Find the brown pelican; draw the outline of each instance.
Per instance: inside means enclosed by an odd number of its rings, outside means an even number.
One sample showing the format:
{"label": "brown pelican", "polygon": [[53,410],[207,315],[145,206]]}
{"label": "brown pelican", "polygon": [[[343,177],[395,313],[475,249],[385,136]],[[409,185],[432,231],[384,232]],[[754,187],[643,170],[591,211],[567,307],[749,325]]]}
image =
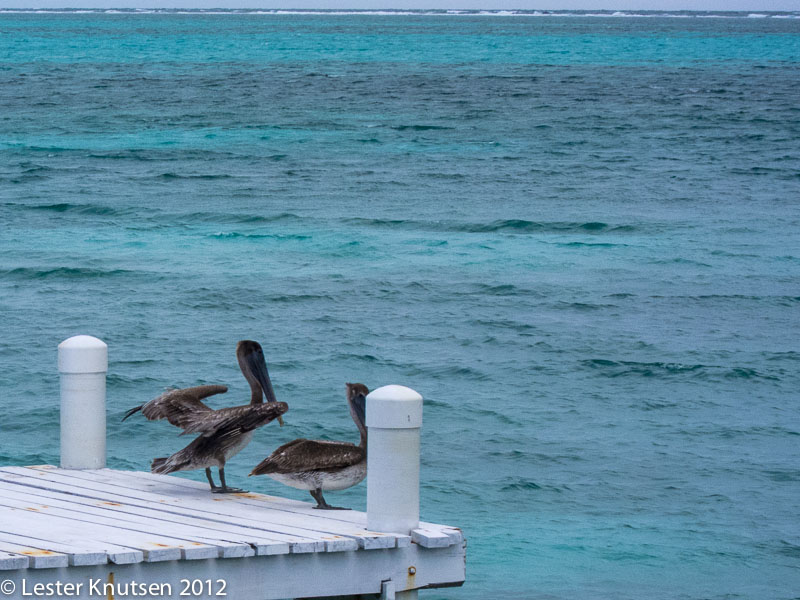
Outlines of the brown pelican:
{"label": "brown pelican", "polygon": [[[123,416],[123,421],[140,410],[148,420],[167,419],[170,423],[182,429],[184,434],[197,433],[202,434],[183,449],[166,458],[157,458],[152,461],[151,472],[161,474],[204,468],[213,493],[231,493],[243,490],[226,486],[224,468],[227,460],[242,450],[250,441],[255,429],[277,418],[282,423],[281,415],[288,410],[288,404],[277,401],[269,376],[261,345],[254,341],[244,340],[237,343],[237,359],[243,374],[251,387],[251,401],[249,405],[230,407],[214,410],[204,404],[201,400],[213,395],[226,392],[228,388],[223,385],[207,385],[169,391],[146,403],[131,409]],[[221,487],[215,484],[211,472],[212,465],[218,468]],[[263,403],[262,395],[266,396],[267,402]]]}
{"label": "brown pelican", "polygon": [[308,490],[317,503],[316,509],[344,509],[328,505],[323,496],[323,491],[345,489],[360,483],[366,477],[367,455],[367,429],[365,423],[365,401],[369,390],[361,383],[347,383],[346,387],[348,403],[351,415],[360,432],[360,442],[357,446],[349,442],[297,439],[281,446],[252,470],[251,475],[265,474],[277,481],[294,488]]}

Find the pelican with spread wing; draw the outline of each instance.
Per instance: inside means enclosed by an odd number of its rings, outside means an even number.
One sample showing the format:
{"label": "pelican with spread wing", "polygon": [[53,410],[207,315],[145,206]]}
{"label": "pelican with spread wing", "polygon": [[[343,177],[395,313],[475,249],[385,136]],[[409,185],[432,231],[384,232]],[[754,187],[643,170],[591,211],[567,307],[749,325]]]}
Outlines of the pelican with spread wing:
{"label": "pelican with spread wing", "polygon": [[360,433],[360,443],[356,445],[349,442],[297,439],[281,446],[254,468],[250,475],[264,474],[277,481],[294,488],[308,490],[317,503],[316,509],[341,509],[328,504],[323,497],[323,491],[347,489],[361,482],[366,477],[367,455],[367,429],[365,423],[365,404],[369,389],[361,383],[347,383],[346,387],[348,403],[351,415]]}
{"label": "pelican with spread wing", "polygon": [[[161,474],[204,468],[213,493],[231,493],[245,491],[238,488],[227,487],[224,470],[226,462],[245,447],[250,442],[255,429],[277,418],[283,424],[281,417],[288,409],[288,405],[276,399],[261,346],[256,341],[244,340],[238,343],[236,352],[239,365],[251,388],[251,402],[247,405],[222,408],[215,411],[202,402],[205,398],[228,391],[225,385],[207,385],[168,391],[148,402],[127,411],[122,421],[140,411],[149,420],[166,419],[172,424],[184,430],[180,435],[196,433],[201,435],[186,447],[166,458],[157,458],[152,461],[151,472]],[[211,467],[217,467],[221,486],[217,486],[212,478]],[[268,402],[263,402],[263,395]]]}

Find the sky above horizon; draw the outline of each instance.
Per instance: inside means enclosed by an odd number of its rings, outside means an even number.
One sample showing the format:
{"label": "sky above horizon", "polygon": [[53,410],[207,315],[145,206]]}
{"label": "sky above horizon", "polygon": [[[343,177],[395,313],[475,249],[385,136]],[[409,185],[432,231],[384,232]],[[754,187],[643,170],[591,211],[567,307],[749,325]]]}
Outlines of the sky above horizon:
{"label": "sky above horizon", "polygon": [[800,11],[800,0],[492,0],[0,0],[0,8],[223,8],[260,8],[381,9],[486,9],[593,10],[607,9],[626,10],[688,10],[711,11]]}

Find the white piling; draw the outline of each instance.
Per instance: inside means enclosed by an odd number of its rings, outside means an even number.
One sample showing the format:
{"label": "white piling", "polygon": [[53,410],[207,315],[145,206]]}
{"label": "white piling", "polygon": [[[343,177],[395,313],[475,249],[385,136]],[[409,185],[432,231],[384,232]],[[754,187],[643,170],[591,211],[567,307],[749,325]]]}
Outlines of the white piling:
{"label": "white piling", "polygon": [[[368,429],[367,476],[367,528],[373,531],[408,534],[419,525],[420,430],[422,423],[423,397],[415,391],[404,386],[390,385],[376,389],[367,396],[366,409],[366,424]],[[397,600],[413,600],[417,598],[417,590],[396,591]]]}
{"label": "white piling", "polygon": [[60,377],[61,401],[61,467],[69,469],[97,469],[106,467],[106,398],[107,346],[104,342],[92,336],[78,335],[63,341],[58,347],[58,362]]}

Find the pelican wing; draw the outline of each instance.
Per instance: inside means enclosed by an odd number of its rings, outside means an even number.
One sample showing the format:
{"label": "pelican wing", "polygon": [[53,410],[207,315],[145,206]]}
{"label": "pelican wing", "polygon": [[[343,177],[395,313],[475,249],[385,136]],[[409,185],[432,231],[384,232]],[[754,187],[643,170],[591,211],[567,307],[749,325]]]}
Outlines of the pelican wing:
{"label": "pelican wing", "polygon": [[224,408],[201,415],[188,423],[181,435],[193,433],[200,433],[204,435],[220,434],[233,435],[233,436],[250,431],[270,422],[288,410],[288,405],[283,402],[269,402],[261,404]]}
{"label": "pelican wing", "polygon": [[254,468],[250,475],[254,475],[274,473],[292,473],[342,468],[358,464],[366,457],[366,449],[347,442],[298,439],[281,446]]}
{"label": "pelican wing", "polygon": [[173,425],[185,429],[197,421],[215,412],[201,401],[213,395],[226,392],[228,388],[222,385],[205,385],[168,391],[148,402],[141,407],[142,414],[149,420],[167,419]]}

